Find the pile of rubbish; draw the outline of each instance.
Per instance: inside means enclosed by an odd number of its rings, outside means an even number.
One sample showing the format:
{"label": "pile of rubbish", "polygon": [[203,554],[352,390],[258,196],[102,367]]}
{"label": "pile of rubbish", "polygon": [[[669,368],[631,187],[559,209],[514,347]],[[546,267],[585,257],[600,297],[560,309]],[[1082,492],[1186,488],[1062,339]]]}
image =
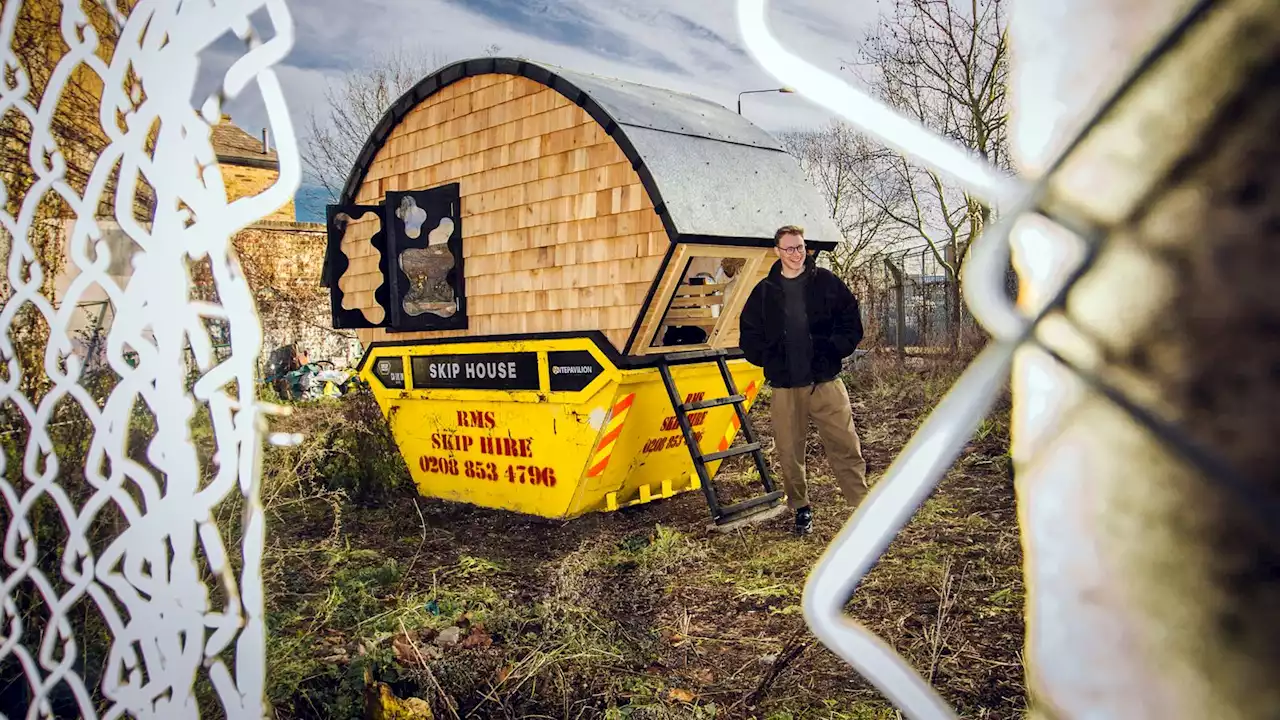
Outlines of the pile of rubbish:
{"label": "pile of rubbish", "polygon": [[356,376],[351,372],[335,369],[330,361],[310,362],[307,353],[298,349],[296,345],[284,345],[273,351],[268,360],[263,382],[271,385],[280,399],[296,401],[316,400],[324,397],[337,398],[354,389]]}

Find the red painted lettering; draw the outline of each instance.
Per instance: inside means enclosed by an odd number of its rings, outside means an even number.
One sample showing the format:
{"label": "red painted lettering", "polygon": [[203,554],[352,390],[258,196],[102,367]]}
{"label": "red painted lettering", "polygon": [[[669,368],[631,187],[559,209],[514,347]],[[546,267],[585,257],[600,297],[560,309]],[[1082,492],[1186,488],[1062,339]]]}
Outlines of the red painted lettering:
{"label": "red painted lettering", "polygon": [[442,458],[430,456],[421,456],[419,460],[419,467],[421,471],[425,473],[457,476],[459,473],[459,464],[456,459],[448,458]]}
{"label": "red painted lettering", "polygon": [[434,433],[431,440],[433,449],[457,452],[465,452],[469,451],[475,441],[472,437],[463,435],[458,435],[451,433]]}
{"label": "red painted lettering", "polygon": [[533,457],[532,439],[526,438],[520,440],[504,437],[481,437],[479,449],[482,454],[495,455],[511,457]]}
{"label": "red painted lettering", "polygon": [[517,465],[508,467],[506,474],[510,483],[517,484],[539,485],[550,488],[555,487],[557,481],[553,468],[543,468],[532,466]]}
{"label": "red painted lettering", "polygon": [[[660,432],[669,432],[679,430],[680,428],[676,415],[665,418],[661,425]],[[696,427],[701,425],[705,422],[708,412],[706,410],[692,413],[687,416],[691,427]]]}
{"label": "red painted lettering", "polygon": [[496,420],[494,412],[490,411],[457,411],[457,424],[461,427],[487,429],[493,429],[496,425]]}

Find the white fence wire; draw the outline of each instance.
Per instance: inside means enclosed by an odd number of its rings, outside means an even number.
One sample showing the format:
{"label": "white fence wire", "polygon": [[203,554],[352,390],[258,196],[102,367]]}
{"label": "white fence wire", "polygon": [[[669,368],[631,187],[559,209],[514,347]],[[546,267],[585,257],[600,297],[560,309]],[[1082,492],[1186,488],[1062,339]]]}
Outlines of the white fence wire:
{"label": "white fence wire", "polygon": [[[197,718],[201,707],[216,703],[229,718],[263,717],[265,648],[260,567],[264,527],[256,490],[263,421],[254,382],[263,337],[249,287],[236,266],[231,235],[289,201],[301,178],[295,138],[273,68],[293,45],[292,23],[284,0],[138,0],[94,6],[75,0],[8,0],[0,11],[0,140],[8,156],[25,158],[20,167],[1,167],[0,223],[7,246],[7,281],[0,310],[0,417],[6,452],[0,455],[0,522],[5,526],[0,582],[0,706],[14,717]],[[768,32],[765,0],[738,0],[739,19],[750,50],[773,75],[1005,211],[970,258],[964,300],[998,341],[976,360],[826,553],[805,587],[804,612],[815,633],[912,717],[954,717],[938,695],[881,640],[842,613],[850,593],[953,460],[1005,380],[1014,349],[1028,339],[1038,320],[1011,307],[1003,289],[1011,221],[1039,210],[1040,188],[1008,178],[849,85],[788,53]],[[279,145],[280,179],[261,194],[229,202],[209,138],[224,101],[254,85],[260,93]],[[115,316],[104,342],[110,382],[94,376],[74,335],[87,302],[108,302]],[[246,51],[225,73],[217,93],[195,109],[191,105],[202,54],[229,31],[245,42]],[[65,108],[71,86],[97,87],[88,136],[102,141],[86,158],[86,142],[67,138]],[[119,282],[102,223],[116,223],[135,244],[129,281]],[[27,54],[16,52],[24,28],[39,20],[56,28],[56,36]],[[204,458],[191,435],[199,418],[207,418],[217,451]],[[217,522],[231,507],[237,514],[237,546],[229,547]],[[212,297],[192,297],[192,275],[199,267],[212,278]],[[231,353],[215,357],[211,333],[229,330]],[[252,15],[271,23],[270,41],[259,39],[250,20]],[[1172,428],[1158,428],[1172,445],[1193,447]],[[70,226],[70,233],[51,244],[46,237],[51,226]],[[1102,235],[1073,226],[1097,248]],[[1053,306],[1078,273],[1065,275]],[[188,377],[186,358],[196,358],[196,378]],[[53,281],[73,267],[65,286]]]}
{"label": "white fence wire", "polygon": [[[1023,345],[1039,344],[1034,335],[1044,317],[1061,308],[1068,292],[1092,268],[1112,229],[1071,217],[1063,206],[1048,207],[1047,188],[1064,163],[1100,123],[1110,120],[1119,103],[1150,68],[1191,32],[1215,0],[1198,0],[1140,62],[1132,73],[1043,174],[1031,180],[1004,177],[992,166],[835,76],[820,70],[787,50],[772,36],[767,23],[768,0],[738,0],[739,25],[752,55],[776,79],[839,115],[859,130],[923,164],[998,209],[1000,219],[973,243],[963,283],[964,300],[976,319],[996,339],[973,361],[830,545],[811,574],[803,596],[804,617],[818,638],[885,694],[907,717],[933,720],[957,717],[940,695],[884,641],[843,611],[858,584],[938,483],[989,410],[1007,380],[1015,354]],[[1176,426],[1155,416],[1094,374],[1055,355],[1060,364],[1147,429],[1155,437],[1250,509],[1261,527],[1273,527],[1276,507],[1229,467]],[[1057,231],[1056,235],[1078,241],[1077,252],[1056,252],[1054,278],[1036,289],[1036,307],[1016,308],[1007,295],[1005,270],[1010,262],[1010,238],[1015,224],[1028,220]]]}
{"label": "white fence wire", "polygon": [[[4,167],[0,221],[7,247],[7,286],[0,312],[1,399],[7,452],[0,456],[0,525],[5,528],[0,569],[0,706],[13,717],[197,718],[200,704],[218,704],[228,718],[263,718],[265,648],[260,573],[264,526],[256,492],[263,419],[254,392],[262,334],[250,289],[238,268],[230,240],[235,232],[288,202],[301,179],[296,143],[273,67],[293,45],[292,22],[283,0],[136,0],[95,5],[77,0],[7,0],[0,23],[0,115],[8,157],[29,158],[22,167]],[[260,93],[278,142],[280,173],[277,183],[257,195],[229,201],[209,137],[224,101],[252,88]],[[107,300],[116,314],[104,341],[111,382],[94,382],[69,328],[83,321],[82,300],[90,296]],[[230,32],[245,42],[245,52],[227,70],[214,97],[192,108],[202,54]],[[113,261],[98,222],[117,223],[133,242],[132,277],[123,285],[107,271]],[[191,437],[196,419],[206,418],[217,447],[211,457],[202,457]],[[213,517],[219,508],[236,510],[238,536],[229,546]],[[219,361],[213,354],[210,324],[230,327],[231,353]],[[193,298],[191,277],[197,267],[210,274],[215,294]],[[89,92],[93,112],[68,122],[69,105]],[[70,235],[46,241],[47,228],[72,220]],[[272,25],[264,43],[252,29],[251,16]],[[42,23],[54,34],[33,45],[29,34]],[[80,128],[89,140],[69,138],[67,127]],[[196,358],[195,378],[187,377],[186,358]],[[57,292],[54,275],[72,277]],[[69,437],[64,422],[83,434]]]}

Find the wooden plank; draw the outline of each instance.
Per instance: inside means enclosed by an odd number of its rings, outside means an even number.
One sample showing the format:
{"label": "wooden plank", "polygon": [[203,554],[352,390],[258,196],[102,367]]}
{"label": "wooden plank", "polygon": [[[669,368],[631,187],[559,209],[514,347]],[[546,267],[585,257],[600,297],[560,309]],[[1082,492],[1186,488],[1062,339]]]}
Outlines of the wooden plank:
{"label": "wooden plank", "polygon": [[723,292],[727,286],[726,284],[707,284],[703,285],[680,285],[675,292],[675,297],[689,297],[706,295],[710,295]]}
{"label": "wooden plank", "polygon": [[653,298],[658,302],[652,302],[647,310],[636,335],[635,344],[625,350],[635,355],[640,349],[648,347],[661,319],[661,315],[665,310],[665,299],[670,297],[679,283],[681,270],[688,258],[688,245],[680,245],[676,249],[666,266],[663,277]]}
{"label": "wooden plank", "polygon": [[711,308],[680,309],[674,309],[668,308],[663,319],[664,323],[671,324],[667,321],[680,320],[689,320],[706,318],[712,320],[713,324],[716,319],[712,312]]}
{"label": "wooden plank", "polygon": [[[718,319],[714,318],[678,318],[668,317],[661,323],[660,330],[664,330],[669,327],[698,327],[710,330],[716,327],[718,323]],[[670,347],[663,346],[660,350],[670,350]]]}
{"label": "wooden plank", "polygon": [[677,295],[668,306],[673,309],[678,308],[693,308],[715,306],[723,305],[724,297],[720,296],[705,296],[696,298],[683,298]]}
{"label": "wooden plank", "polygon": [[727,301],[722,311],[722,317],[727,319],[715,332],[709,340],[710,346],[718,348],[737,347],[740,339],[739,317],[746,302],[755,286],[766,277],[773,263],[772,249],[765,249],[756,259],[747,261],[735,277],[734,287],[727,295]]}
{"label": "wooden plank", "polygon": [[561,265],[635,259],[643,256],[647,240],[647,235],[630,235],[575,242],[562,242],[555,246],[555,263]]}

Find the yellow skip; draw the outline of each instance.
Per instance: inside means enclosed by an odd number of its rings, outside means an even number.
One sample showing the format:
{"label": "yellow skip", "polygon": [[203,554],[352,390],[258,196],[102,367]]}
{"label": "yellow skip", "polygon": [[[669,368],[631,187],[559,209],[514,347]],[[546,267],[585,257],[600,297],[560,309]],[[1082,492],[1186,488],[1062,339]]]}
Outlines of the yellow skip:
{"label": "yellow skip", "polygon": [[[569,518],[596,511],[611,511],[701,488],[688,449],[657,367],[626,363],[594,335],[540,339],[374,344],[357,368],[377,399],[421,495],[550,518]],[[690,412],[689,422],[703,454],[727,448],[740,428],[732,404]],[[687,403],[727,395],[715,359],[672,365],[670,371]],[[748,409],[763,381],[761,369],[734,359],[727,364],[737,386],[745,389]],[[709,463],[708,472],[714,474],[719,463]]]}

